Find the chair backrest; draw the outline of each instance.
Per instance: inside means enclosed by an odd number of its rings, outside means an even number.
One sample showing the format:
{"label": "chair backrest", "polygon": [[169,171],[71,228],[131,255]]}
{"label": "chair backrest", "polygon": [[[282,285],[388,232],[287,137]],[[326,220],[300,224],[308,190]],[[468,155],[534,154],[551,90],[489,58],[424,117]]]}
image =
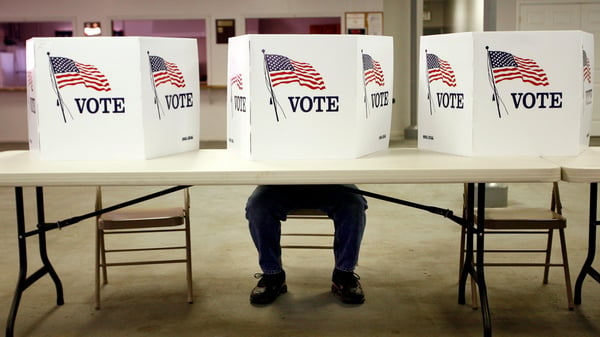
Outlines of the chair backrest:
{"label": "chair backrest", "polygon": [[305,219],[319,219],[328,218],[327,214],[324,212],[318,209],[307,208],[305,209],[297,209],[293,210],[288,213],[288,217],[294,218]]}
{"label": "chair backrest", "polygon": [[[287,215],[288,219],[309,220],[328,220],[330,219],[326,213],[318,209],[310,208],[305,209],[298,209],[290,211]],[[333,242],[325,243],[310,239],[311,243],[281,243],[281,249],[333,249]],[[299,232],[292,233],[282,230],[281,236],[309,238],[322,237],[333,237],[334,235],[332,231],[325,232],[321,231],[317,232],[307,232],[297,233]]]}
{"label": "chair backrest", "polygon": [[[102,187],[97,185],[96,189],[95,210],[97,211],[102,209],[103,208],[103,204]],[[185,212],[185,213],[189,218],[190,201],[189,188],[185,188],[183,189],[184,197],[184,205],[183,205]],[[97,218],[101,216],[102,215],[98,215]],[[134,207],[136,206],[131,206]]]}
{"label": "chair backrest", "polygon": [[[562,203],[560,197],[559,184],[555,181],[552,185],[552,191],[550,203],[550,210],[558,214],[562,214]],[[467,201],[468,195],[468,184],[464,183],[463,202],[463,212],[467,211],[466,210]],[[477,193],[476,188],[474,193]],[[475,209],[477,206],[475,204]]]}

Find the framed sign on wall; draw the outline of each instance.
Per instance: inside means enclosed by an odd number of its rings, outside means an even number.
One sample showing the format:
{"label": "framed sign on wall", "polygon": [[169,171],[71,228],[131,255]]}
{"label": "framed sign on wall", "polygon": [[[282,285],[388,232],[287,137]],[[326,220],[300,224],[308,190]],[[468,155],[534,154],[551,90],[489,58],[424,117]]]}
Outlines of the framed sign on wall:
{"label": "framed sign on wall", "polygon": [[383,35],[383,12],[345,12],[345,19],[346,33],[349,34],[376,35]]}
{"label": "framed sign on wall", "polygon": [[216,44],[227,44],[229,38],[235,36],[235,19],[216,19]]}

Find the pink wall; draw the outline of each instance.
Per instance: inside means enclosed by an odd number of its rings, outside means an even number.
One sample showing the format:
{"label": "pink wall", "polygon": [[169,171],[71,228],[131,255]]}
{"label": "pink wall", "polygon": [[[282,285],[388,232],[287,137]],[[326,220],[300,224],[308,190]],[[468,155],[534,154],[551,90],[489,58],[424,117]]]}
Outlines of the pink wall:
{"label": "pink wall", "polygon": [[246,27],[247,33],[256,34],[310,34],[310,25],[341,25],[341,17],[310,17],[308,18],[256,18],[246,19]]}

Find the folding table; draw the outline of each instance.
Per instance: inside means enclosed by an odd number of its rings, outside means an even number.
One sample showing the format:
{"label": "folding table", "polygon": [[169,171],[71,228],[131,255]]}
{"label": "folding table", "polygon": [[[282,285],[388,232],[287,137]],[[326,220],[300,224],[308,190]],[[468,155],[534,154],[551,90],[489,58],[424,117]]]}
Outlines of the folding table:
{"label": "folding table", "polygon": [[[392,148],[359,158],[343,160],[286,160],[258,161],[246,160],[227,150],[200,150],[148,160],[126,161],[42,161],[31,151],[9,151],[0,153],[0,186],[14,187],[15,192],[20,262],[20,270],[6,329],[6,336],[13,336],[15,322],[22,293],[32,284],[47,274],[53,279],[56,289],[58,306],[64,303],[60,279],[51,264],[46,247],[46,231],[67,226],[98,214],[92,213],[53,222],[46,221],[44,213],[43,186],[135,186],[144,185],[176,186],[144,198],[151,198],[189,186],[210,185],[310,184],[414,184],[467,183],[471,192],[478,186],[477,208],[479,223],[474,224],[474,197],[469,198],[466,216],[455,216],[452,211],[359,190],[360,194],[421,209],[444,216],[469,230],[476,238],[476,256],[473,262],[474,242],[472,234],[468,236],[465,267],[460,276],[458,302],[464,305],[466,280],[470,273],[478,284],[484,336],[492,336],[491,320],[483,267],[483,221],[485,214],[485,182],[550,182],[560,180],[560,167],[551,161],[538,157],[464,157],[410,148]],[[37,229],[26,231],[25,223],[23,192],[24,187],[36,187]],[[27,276],[26,238],[37,235],[40,245],[40,257],[44,266]],[[137,199],[98,211],[104,212],[142,201]]]}

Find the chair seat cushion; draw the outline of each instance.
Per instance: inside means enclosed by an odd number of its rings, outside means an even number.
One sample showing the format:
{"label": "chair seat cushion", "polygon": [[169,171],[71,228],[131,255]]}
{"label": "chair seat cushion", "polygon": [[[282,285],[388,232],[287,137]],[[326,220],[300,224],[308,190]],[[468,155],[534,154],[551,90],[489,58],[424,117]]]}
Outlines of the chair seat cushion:
{"label": "chair seat cushion", "polygon": [[[486,208],[485,213],[485,227],[492,229],[557,229],[566,227],[566,218],[557,213],[545,208]],[[477,217],[475,214],[475,221]]]}
{"label": "chair seat cushion", "polygon": [[183,224],[185,213],[183,208],[178,208],[158,208],[154,209],[150,208],[145,209],[141,208],[123,209],[110,212],[101,215],[98,222],[98,227],[101,229],[117,229],[138,228],[159,227],[178,226]]}

